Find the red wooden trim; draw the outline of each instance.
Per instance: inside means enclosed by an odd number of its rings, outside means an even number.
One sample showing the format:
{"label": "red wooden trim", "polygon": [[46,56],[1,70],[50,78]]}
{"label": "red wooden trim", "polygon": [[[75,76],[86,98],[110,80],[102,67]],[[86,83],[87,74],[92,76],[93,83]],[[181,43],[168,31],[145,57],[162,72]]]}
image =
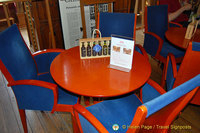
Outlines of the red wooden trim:
{"label": "red wooden trim", "polygon": [[76,120],[75,116],[71,114],[72,121],[73,127],[73,132],[76,133],[80,133]]}
{"label": "red wooden trim", "polygon": [[191,104],[200,105],[200,86],[198,90],[190,102]]}
{"label": "red wooden trim", "polygon": [[185,95],[175,101],[179,102],[178,103],[178,104],[175,109],[171,110],[171,112],[168,118],[165,123],[167,124],[165,125],[170,125],[172,122],[183,108],[186,106],[195,94],[197,91],[199,87],[197,87]]}
{"label": "red wooden trim", "polygon": [[[166,68],[164,72],[164,79],[166,82],[167,72],[167,71],[169,63],[169,57],[170,59],[169,54],[167,57]],[[163,86],[162,85],[162,87],[163,87]]]}
{"label": "red wooden trim", "polygon": [[28,133],[27,123],[26,122],[26,117],[25,110],[19,109],[19,112],[22,124],[24,131],[24,133]]}
{"label": "red wooden trim", "polygon": [[172,63],[173,75],[175,79],[177,75],[177,69],[175,57],[174,55],[170,53],[169,56],[171,60]]}
{"label": "red wooden trim", "polygon": [[148,28],[147,17],[147,5],[145,8],[144,18],[145,26],[145,32],[148,32]]}
{"label": "red wooden trim", "polygon": [[145,57],[146,58],[149,60],[149,58],[145,50],[141,45],[137,44],[134,46],[136,46],[140,49],[142,53]]}
{"label": "red wooden trim", "polygon": [[17,81],[13,81],[13,82],[8,84],[8,86],[23,85],[31,85],[38,86],[51,89],[51,90],[55,90],[57,87],[58,86],[52,83],[47,82],[38,80],[19,80]]}
{"label": "red wooden trim", "polygon": [[0,58],[0,69],[3,74],[7,80],[9,84],[10,83],[14,81],[14,80],[12,76],[9,72],[6,67],[1,60]]}
{"label": "red wooden trim", "polygon": [[[95,27],[99,30],[100,18],[100,13],[98,11],[97,18],[97,22],[96,26],[98,27]],[[97,37],[99,37],[99,32],[97,33]]]}
{"label": "red wooden trim", "polygon": [[174,24],[180,27],[180,28],[184,27],[180,24],[175,22],[168,22]]}
{"label": "red wooden trim", "polygon": [[134,42],[136,38],[136,28],[137,18],[137,14],[135,14],[135,18],[134,27],[133,31],[134,31],[133,38]]}
{"label": "red wooden trim", "polygon": [[55,112],[53,111],[66,112],[71,112],[69,113],[73,114],[73,105],[60,104],[56,104],[55,108],[52,109],[51,113]]}
{"label": "red wooden trim", "polygon": [[[144,123],[147,113],[147,109],[143,104],[141,107],[140,105],[137,109],[132,122],[126,133],[132,133],[139,132],[140,128],[140,126]],[[130,128],[133,127],[135,128]]]}
{"label": "red wooden trim", "polygon": [[48,74],[50,72],[44,72],[43,73],[39,73],[36,75],[40,76],[38,75]]}
{"label": "red wooden trim", "polygon": [[73,106],[74,115],[74,119],[75,117],[76,123],[77,129],[75,129],[79,132],[77,133],[83,133],[83,132],[80,121],[78,112],[76,111],[75,110]]}
{"label": "red wooden trim", "polygon": [[159,85],[154,81],[150,79],[147,81],[147,83],[157,90],[160,94],[163,94],[167,92]]}
{"label": "red wooden trim", "polygon": [[[80,113],[83,117],[84,115],[84,118],[88,120],[98,131],[99,132],[104,133],[108,133],[107,129],[100,123],[98,119],[94,116],[86,109],[81,105],[80,104],[76,104],[75,106],[74,104],[74,111]],[[76,114],[75,117],[77,117]]]}
{"label": "red wooden trim", "polygon": [[33,52],[33,56],[39,55],[42,54],[47,53],[60,52],[64,52],[66,50],[62,49],[47,49],[39,51],[38,51],[34,53]]}

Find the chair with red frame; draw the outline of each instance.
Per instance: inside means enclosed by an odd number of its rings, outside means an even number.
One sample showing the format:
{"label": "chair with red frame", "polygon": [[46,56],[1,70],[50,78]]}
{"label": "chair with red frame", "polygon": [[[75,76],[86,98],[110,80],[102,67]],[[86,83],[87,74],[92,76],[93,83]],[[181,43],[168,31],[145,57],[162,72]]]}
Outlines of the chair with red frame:
{"label": "chair with red frame", "polygon": [[32,54],[31,53],[28,48],[24,41],[16,24],[15,24],[10,27],[4,31],[0,33],[0,69],[4,75],[8,82],[8,86],[12,87],[12,89],[15,95],[20,115],[24,130],[24,132],[28,132],[27,129],[25,110],[32,110],[51,111],[52,113],[55,111],[70,112],[73,116],[73,105],[78,102],[78,97],[64,90],[56,85],[49,72],[50,70],[50,65],[53,60],[59,53],[65,51],[63,50],[55,49],[40,51],[36,53]]}
{"label": "chair with red frame", "polygon": [[[97,27],[101,32],[102,37],[111,37],[112,34],[121,36],[131,38],[135,41],[136,37],[135,38],[136,30],[136,23],[137,17],[135,14],[131,13],[111,13],[102,12],[98,13]],[[142,54],[148,58],[147,54],[143,47],[141,45],[137,44],[135,46],[135,50]]]}
{"label": "chair with red frame", "polygon": [[[200,43],[198,42],[193,42],[191,43],[190,43],[187,49],[186,53],[182,62],[180,66],[176,64],[174,55],[170,54],[168,55],[167,60],[165,75],[165,79],[166,85],[168,91],[179,85],[184,82],[197,75],[200,73]],[[193,104],[200,105],[200,91],[198,91],[193,98],[191,102]]]}
{"label": "chair with red frame", "polygon": [[[185,53],[185,51],[178,48],[174,46],[167,41],[165,37],[165,33],[168,29],[169,28],[168,15],[168,6],[166,5],[161,5],[157,6],[150,6],[146,7],[145,14],[145,31],[144,48],[147,52],[149,54],[153,57],[159,61],[164,64],[166,64],[168,54],[171,53],[174,55],[175,55],[177,63],[180,63]],[[163,86],[163,83],[160,84]]]}
{"label": "chair with red frame", "polygon": [[[86,108],[78,104],[74,105],[74,115],[76,119],[79,132],[88,133],[93,133],[100,132],[107,133],[118,132],[122,133],[127,132],[127,133],[142,132],[166,132],[170,130],[170,126],[172,122],[183,108],[185,107],[197,91],[200,85],[200,74],[195,77],[184,83],[172,90],[165,93],[163,89],[157,84],[153,83],[148,86],[153,88],[164,93],[158,97],[151,100],[145,103],[142,103],[137,96],[133,94],[120,97],[115,99],[107,100],[91,106],[86,107]],[[167,128],[162,128],[156,127],[156,125],[161,126]]]}

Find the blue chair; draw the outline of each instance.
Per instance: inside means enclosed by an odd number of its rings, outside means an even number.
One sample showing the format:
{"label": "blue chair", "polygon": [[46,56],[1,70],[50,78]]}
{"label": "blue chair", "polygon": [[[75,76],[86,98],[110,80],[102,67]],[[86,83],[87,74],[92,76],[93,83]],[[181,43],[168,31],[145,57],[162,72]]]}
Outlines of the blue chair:
{"label": "blue chair", "polygon": [[33,110],[50,111],[54,112],[55,111],[61,111],[73,113],[72,110],[73,105],[77,103],[78,97],[59,87],[54,81],[49,73],[50,69],[50,65],[53,60],[58,54],[65,50],[60,50],[56,49],[40,51],[36,53],[32,54],[29,50],[24,41],[16,24],[15,24],[10,27],[4,31],[0,33],[0,69],[4,75],[8,82],[8,86],[12,87],[12,89],[15,95],[20,115],[24,130],[24,132],[27,132],[27,126],[26,121],[25,110]]}
{"label": "blue chair", "polygon": [[102,37],[111,37],[112,34],[126,37],[133,38],[133,40],[135,40],[135,36],[136,22],[136,15],[132,13],[110,13],[100,12],[98,16],[98,21],[97,28],[101,31]]}
{"label": "blue chair", "polygon": [[[145,31],[144,46],[143,46],[147,53],[165,65],[167,60],[167,55],[170,53],[172,53],[175,57],[177,63],[180,63],[185,53],[185,51],[178,48],[171,44],[170,43],[165,37],[165,33],[168,29],[169,25],[168,18],[168,6],[166,5],[161,5],[157,6],[150,6],[146,7],[145,14]],[[163,83],[160,84],[164,87]],[[165,67],[162,69],[165,70]],[[164,78],[163,76],[162,79]]]}
{"label": "blue chair", "polygon": [[[171,90],[175,87],[176,87],[175,83],[177,76],[178,75],[182,77],[182,82],[186,81],[192,77],[193,77],[199,74],[200,72],[200,63],[199,65],[200,59],[200,43],[198,42],[194,42],[190,43],[187,49],[186,53],[182,62],[180,65],[175,62],[175,58],[174,55],[170,54],[168,56],[166,66],[166,70],[164,73],[165,81],[163,81],[166,85],[167,91]],[[200,105],[200,91],[198,91],[191,102],[193,104]]]}
{"label": "blue chair", "polygon": [[[158,97],[151,100],[147,102],[143,103],[140,100],[137,96],[133,94],[120,97],[111,100],[107,100],[91,106],[85,108],[77,103],[74,107],[74,114],[77,122],[77,126],[80,133],[93,133],[100,132],[107,133],[118,132],[122,133],[147,132],[167,132],[170,127],[169,127],[172,122],[183,108],[187,105],[190,100],[198,90],[200,85],[200,74],[195,77],[172,90],[163,94]],[[153,89],[164,91],[162,88],[155,88]],[[157,125],[162,126],[167,128],[154,127]],[[151,85],[148,87],[152,87]]]}
{"label": "blue chair", "polygon": [[[133,40],[137,39],[135,38],[136,30],[136,23],[137,17],[135,14],[131,13],[112,13],[100,12],[98,15],[98,22],[97,27],[101,32],[102,37],[111,37],[112,34],[130,38],[132,38]],[[141,45],[137,44],[135,46],[135,50],[142,54],[148,58],[147,54],[143,47]]]}

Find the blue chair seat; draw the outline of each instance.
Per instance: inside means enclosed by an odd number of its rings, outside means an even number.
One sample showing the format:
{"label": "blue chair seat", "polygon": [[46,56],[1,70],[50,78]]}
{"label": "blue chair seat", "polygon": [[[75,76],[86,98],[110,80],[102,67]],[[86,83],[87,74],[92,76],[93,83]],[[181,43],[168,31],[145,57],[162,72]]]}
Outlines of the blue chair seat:
{"label": "blue chair seat", "polygon": [[[125,133],[127,130],[127,128],[123,129],[122,126],[125,125],[130,125],[134,117],[136,110],[138,106],[142,105],[141,101],[138,99],[136,95],[130,95],[127,97],[120,98],[118,99],[110,100],[106,100],[100,103],[96,104],[94,105],[96,106],[90,106],[86,108],[88,110],[103,124],[108,131],[110,133],[114,132],[114,129],[113,131],[112,127],[114,124],[118,124],[119,126],[119,130],[116,132]],[[82,128],[84,133],[94,133],[98,132],[84,117],[79,114],[79,116]]]}
{"label": "blue chair seat", "polygon": [[[59,86],[58,87],[58,104],[61,104],[74,105],[77,103],[78,97],[78,96],[69,92],[65,90]],[[39,80],[48,82],[56,84],[55,82],[52,78],[50,74],[51,73],[48,73],[40,75],[36,78]]]}
{"label": "blue chair seat", "polygon": [[170,53],[172,53],[176,58],[179,57],[183,57],[185,53],[185,51],[177,48],[167,42],[164,42],[161,50],[160,55],[166,58],[168,57],[166,56]]}

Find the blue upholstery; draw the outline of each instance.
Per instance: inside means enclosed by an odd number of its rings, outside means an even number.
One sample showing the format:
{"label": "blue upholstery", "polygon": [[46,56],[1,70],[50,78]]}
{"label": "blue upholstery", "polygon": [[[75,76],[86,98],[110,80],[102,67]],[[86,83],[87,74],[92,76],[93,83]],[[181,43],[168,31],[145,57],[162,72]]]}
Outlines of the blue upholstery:
{"label": "blue upholstery", "polygon": [[178,48],[177,48],[168,42],[165,37],[165,33],[168,29],[168,6],[166,5],[160,5],[158,6],[148,6],[147,9],[147,17],[146,19],[147,23],[147,27],[145,35],[144,44],[144,48],[147,52],[149,54],[152,56],[156,56],[156,54],[159,49],[159,41],[152,35],[148,34],[148,32],[151,33],[153,33],[160,37],[163,41],[163,44],[160,52],[159,55],[165,58],[167,58],[168,53],[170,53],[174,54],[176,58],[179,57],[183,57],[185,52],[185,51]]}
{"label": "blue upholstery", "polygon": [[143,103],[144,103],[153,99],[161,95],[157,90],[147,83],[142,87],[142,99]]}
{"label": "blue upholstery", "polygon": [[[17,26],[15,24],[11,26],[11,27],[0,33],[0,58],[14,79],[14,80],[29,79],[35,78],[37,75],[37,69],[34,61],[31,54],[23,40]],[[12,36],[12,40],[11,38]]]}
{"label": "blue upholstery", "polygon": [[144,41],[144,46],[143,46],[147,53],[148,53],[152,56],[155,56],[157,52],[159,45],[159,41],[153,36],[149,34],[145,34]]}
{"label": "blue upholstery", "polygon": [[50,72],[50,66],[53,60],[59,53],[60,52],[51,52],[49,53],[45,53],[34,56],[34,58],[36,62],[38,70],[39,73],[48,72]]}
{"label": "blue upholstery", "polygon": [[147,9],[147,18],[148,32],[152,32],[156,34],[163,39],[164,39],[165,33],[168,29],[168,6],[166,5],[160,5],[158,6],[148,6]]}
{"label": "blue upholstery", "polygon": [[180,49],[178,49],[174,46],[173,45],[168,43],[169,42],[164,42],[161,50],[160,55],[166,58],[168,57],[166,56],[170,53],[172,53],[175,57],[175,58],[179,57],[183,57],[185,53],[185,51]]}
{"label": "blue upholstery", "polygon": [[15,85],[17,86],[12,86],[12,88],[16,97],[19,109],[36,110],[51,111],[53,107],[54,102],[54,98],[53,91],[47,88],[37,86],[27,85]]}
{"label": "blue upholstery", "polygon": [[160,96],[148,102],[143,104],[143,105],[147,107],[147,118],[154,113],[158,111],[164,107],[168,105],[179,98],[191,91],[197,87],[199,87],[200,85],[200,74],[198,74],[198,75],[186,82],[175,88]]}
{"label": "blue upholstery", "polygon": [[127,37],[133,38],[134,33],[135,19],[135,14],[129,13],[105,13],[101,12],[99,18],[99,30],[101,31],[102,37],[111,37],[111,34],[119,35]]}
{"label": "blue upholstery", "polygon": [[200,51],[200,42],[192,42],[192,50],[195,51]]}
{"label": "blue upholstery", "polygon": [[170,59],[168,63],[167,72],[166,79],[167,91],[171,90],[173,87],[175,81],[175,77],[173,75],[173,71],[171,59]]}
{"label": "blue upholstery", "polygon": [[[106,100],[100,103],[96,104],[92,106],[87,107],[88,110],[103,124],[108,131],[110,133],[114,132],[113,128],[112,130],[112,125],[114,124],[118,124],[119,126],[119,130],[116,132],[123,133],[127,131],[127,128],[125,129],[122,128],[122,125],[130,125],[132,121],[137,108],[139,106],[142,104],[135,94],[124,97],[118,99],[110,100]],[[84,133],[93,133],[97,132],[95,128],[84,118],[80,115],[79,116],[82,128]]]}
{"label": "blue upholstery", "polygon": [[[15,81],[22,80],[26,80],[31,79],[29,80],[45,81],[51,83],[56,84],[49,73],[44,74],[42,75],[38,75],[37,68],[38,67],[39,72],[49,72],[51,63],[55,57],[59,54],[59,52],[55,52],[40,54],[36,56],[34,59],[28,48],[24,42],[19,30],[16,24],[15,24],[10,27],[4,31],[0,33],[0,58],[8,71],[11,75],[12,77]],[[20,109],[43,110],[47,111],[51,111],[53,107],[54,103],[54,95],[52,90],[51,89],[33,85],[13,85],[12,88],[15,94],[19,108]],[[73,105],[77,103],[78,97],[66,91],[60,87],[58,87],[58,100],[57,104],[62,104]]]}
{"label": "blue upholstery", "polygon": [[[78,97],[78,96],[71,93],[63,89],[59,86],[58,87],[58,104],[62,104],[73,105],[77,103]],[[48,82],[56,84],[54,80],[52,78],[50,74],[51,73],[46,73],[48,74],[43,74],[38,76],[37,79],[39,80]]]}

